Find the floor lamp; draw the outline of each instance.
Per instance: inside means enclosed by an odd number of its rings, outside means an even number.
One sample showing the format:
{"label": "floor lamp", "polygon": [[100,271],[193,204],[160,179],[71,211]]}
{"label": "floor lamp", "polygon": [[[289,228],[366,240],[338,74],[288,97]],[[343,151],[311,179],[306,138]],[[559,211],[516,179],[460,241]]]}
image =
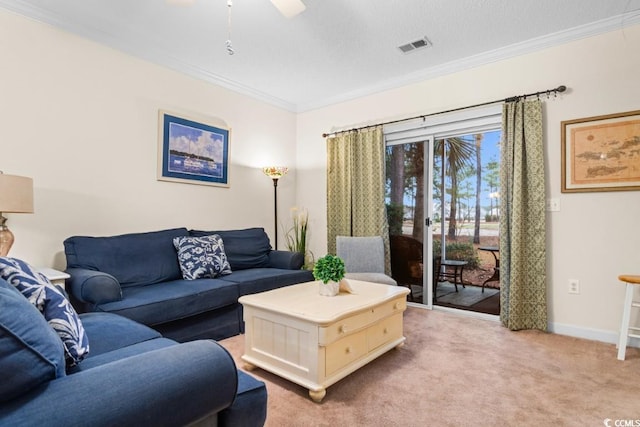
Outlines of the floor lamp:
{"label": "floor lamp", "polygon": [[275,243],[275,248],[277,251],[278,247],[277,212],[277,187],[278,179],[284,176],[288,171],[288,167],[278,166],[269,166],[263,168],[264,174],[273,180],[274,190],[274,221]]}
{"label": "floor lamp", "polygon": [[14,241],[14,235],[6,225],[7,218],[3,217],[3,213],[33,213],[33,182],[32,178],[3,174],[0,170],[0,256],[7,256]]}

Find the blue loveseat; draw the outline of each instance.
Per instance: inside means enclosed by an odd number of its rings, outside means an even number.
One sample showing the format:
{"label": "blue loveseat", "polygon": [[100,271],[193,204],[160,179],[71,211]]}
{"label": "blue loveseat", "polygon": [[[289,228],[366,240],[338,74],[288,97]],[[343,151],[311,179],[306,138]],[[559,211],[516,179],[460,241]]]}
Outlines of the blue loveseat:
{"label": "blue loveseat", "polygon": [[62,426],[178,426],[193,425],[262,426],[266,418],[267,391],[263,383],[236,369],[233,359],[225,349],[212,340],[199,340],[181,344],[163,337],[152,329],[123,317],[108,313],[91,313],[80,315],[81,322],[88,337],[90,348],[88,356],[71,368],[65,361],[63,342],[39,310],[12,285],[0,278],[0,384],[0,425],[13,426],[57,425]]}
{"label": "blue loveseat", "polygon": [[[107,312],[121,315],[156,329],[164,336],[182,342],[202,338],[223,339],[243,332],[242,307],[238,302],[240,296],[313,280],[312,272],[300,269],[303,263],[303,254],[272,249],[268,237],[262,227],[239,230],[205,231],[176,228],[165,230],[106,237],[73,236],[64,241],[67,264],[66,272],[72,276],[67,281],[67,289],[78,312]],[[218,234],[223,241],[225,254],[232,272],[215,278],[184,280],[173,239],[186,236],[197,237],[208,236]]]}

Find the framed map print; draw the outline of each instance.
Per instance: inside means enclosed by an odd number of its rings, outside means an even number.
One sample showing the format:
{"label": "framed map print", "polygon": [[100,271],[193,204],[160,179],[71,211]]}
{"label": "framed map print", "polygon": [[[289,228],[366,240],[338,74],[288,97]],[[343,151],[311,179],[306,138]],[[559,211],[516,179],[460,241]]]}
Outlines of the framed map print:
{"label": "framed map print", "polygon": [[229,187],[229,130],[220,120],[203,118],[185,117],[160,110],[159,115],[159,142],[158,165],[158,180]]}
{"label": "framed map print", "polygon": [[640,190],[640,110],[615,114],[571,120],[561,122],[561,159],[562,193],[580,192]]}

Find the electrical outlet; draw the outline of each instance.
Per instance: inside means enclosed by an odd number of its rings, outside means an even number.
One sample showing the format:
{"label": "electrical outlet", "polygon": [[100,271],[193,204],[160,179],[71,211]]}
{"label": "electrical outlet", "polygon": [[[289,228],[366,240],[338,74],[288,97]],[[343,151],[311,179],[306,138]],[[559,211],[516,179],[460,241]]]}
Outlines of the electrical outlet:
{"label": "electrical outlet", "polygon": [[548,211],[555,212],[560,211],[560,199],[558,198],[550,198],[546,200],[546,210]]}
{"label": "electrical outlet", "polygon": [[569,288],[568,292],[571,294],[579,294],[580,292],[579,280],[577,279],[569,279]]}

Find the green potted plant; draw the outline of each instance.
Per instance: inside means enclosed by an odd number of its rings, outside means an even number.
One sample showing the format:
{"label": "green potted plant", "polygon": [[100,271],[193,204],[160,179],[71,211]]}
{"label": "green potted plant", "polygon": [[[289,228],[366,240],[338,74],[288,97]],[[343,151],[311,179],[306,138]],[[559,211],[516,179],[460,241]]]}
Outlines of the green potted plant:
{"label": "green potted plant", "polygon": [[337,295],[339,291],[339,282],[345,277],[345,265],[342,259],[333,255],[329,254],[318,259],[315,264],[313,270],[314,278],[322,282],[319,287],[320,295],[331,296]]}

